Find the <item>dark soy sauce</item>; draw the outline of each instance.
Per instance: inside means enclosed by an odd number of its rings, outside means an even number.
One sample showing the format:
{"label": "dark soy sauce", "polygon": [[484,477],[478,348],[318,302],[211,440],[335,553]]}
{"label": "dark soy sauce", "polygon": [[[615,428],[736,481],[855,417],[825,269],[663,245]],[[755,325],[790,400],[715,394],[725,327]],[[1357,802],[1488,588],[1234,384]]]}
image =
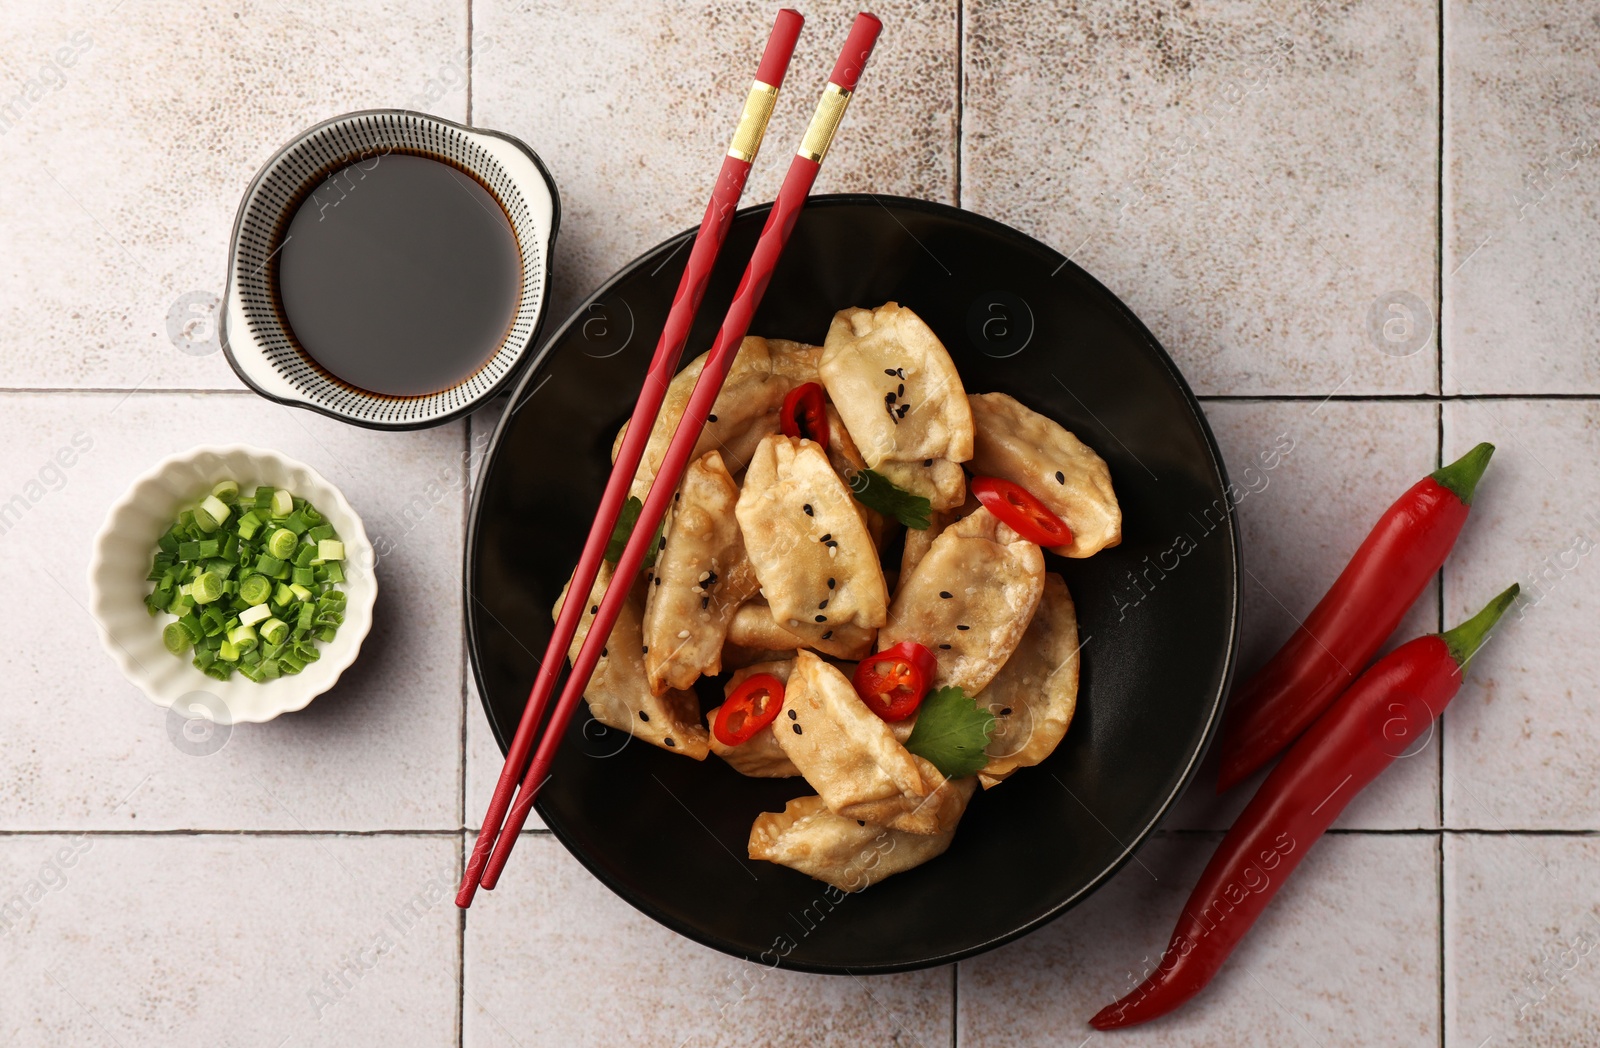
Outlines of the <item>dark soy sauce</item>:
{"label": "dark soy sauce", "polygon": [[456,386],[480,370],[498,350],[519,308],[523,268],[513,226],[493,195],[472,176],[445,162],[412,155],[390,154],[357,162],[334,173],[301,204],[291,221],[277,261],[277,282],[286,321],[302,350],[336,378],[366,391],[393,396],[425,396]]}

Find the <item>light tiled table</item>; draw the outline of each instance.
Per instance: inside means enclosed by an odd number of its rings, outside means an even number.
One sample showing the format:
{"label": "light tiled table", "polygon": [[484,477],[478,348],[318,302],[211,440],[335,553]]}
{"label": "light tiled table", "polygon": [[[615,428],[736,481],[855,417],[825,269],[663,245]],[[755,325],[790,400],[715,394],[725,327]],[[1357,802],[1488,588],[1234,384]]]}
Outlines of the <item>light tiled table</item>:
{"label": "light tiled table", "polygon": [[[168,335],[168,311],[182,295],[217,293],[237,196],[258,164],[297,129],[345,109],[403,104],[519,134],[543,154],[564,193],[554,314],[644,247],[698,219],[706,173],[771,5],[558,4],[555,0],[102,1],[0,6],[0,504],[14,505],[0,540],[0,906],[21,897],[0,928],[0,1045],[919,1045],[1483,1045],[1600,1044],[1600,792],[1596,783],[1600,508],[1600,155],[1596,155],[1600,3],[1499,0],[1171,0],[1024,5],[994,0],[894,0],[877,8],[889,28],[818,190],[868,189],[950,201],[1019,226],[1066,251],[1133,305],[1184,367],[1235,467],[1288,433],[1296,450],[1240,508],[1248,568],[1242,667],[1258,666],[1349,556],[1383,497],[1482,438],[1500,447],[1459,550],[1405,629],[1436,630],[1517,579],[1532,596],[1481,658],[1441,730],[1350,808],[1207,993],[1176,1017],[1125,1035],[1091,1035],[1083,1021],[1163,945],[1176,906],[1238,806],[1197,787],[1116,881],[1045,931],[957,967],[875,979],[769,974],[674,937],[609,894],[543,833],[519,850],[516,875],[463,919],[447,896],[498,759],[465,673],[458,574],[467,487],[495,410],[427,433],[377,435],[272,405],[243,391],[218,353],[180,353]],[[93,640],[83,579],[88,539],[130,477],[161,455],[216,435],[271,445],[318,465],[395,545],[366,658],[335,691],[302,713],[194,745],[120,678]],[[795,70],[809,84],[837,42],[851,8],[816,3]],[[783,107],[773,140],[793,140],[806,106]],[[781,164],[761,164],[749,199],[771,196]],[[49,464],[74,439],[89,445],[68,470]]]}

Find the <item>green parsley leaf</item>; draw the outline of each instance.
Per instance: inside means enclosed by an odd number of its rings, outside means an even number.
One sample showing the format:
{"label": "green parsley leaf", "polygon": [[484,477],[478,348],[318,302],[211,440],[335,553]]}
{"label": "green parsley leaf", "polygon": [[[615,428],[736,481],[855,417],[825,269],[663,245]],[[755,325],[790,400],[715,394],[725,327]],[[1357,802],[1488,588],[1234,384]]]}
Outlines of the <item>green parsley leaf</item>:
{"label": "green parsley leaf", "polygon": [[849,480],[849,486],[856,500],[867,507],[894,518],[907,527],[917,530],[926,530],[931,524],[931,503],[929,499],[903,490],[881,475],[869,469],[855,471]]}
{"label": "green parsley leaf", "polygon": [[948,778],[960,778],[976,774],[987,762],[985,750],[995,726],[995,718],[989,711],[980,707],[958,687],[951,686],[936,690],[927,695],[919,707],[915,724],[906,745],[908,751],[931,762]]}
{"label": "green parsley leaf", "polygon": [[[641,500],[633,496],[629,496],[622,507],[603,556],[605,561],[614,564],[620,559],[643,508]],[[657,526],[656,533],[643,561],[645,567],[654,567],[660,546],[660,540],[665,522],[664,518]]]}

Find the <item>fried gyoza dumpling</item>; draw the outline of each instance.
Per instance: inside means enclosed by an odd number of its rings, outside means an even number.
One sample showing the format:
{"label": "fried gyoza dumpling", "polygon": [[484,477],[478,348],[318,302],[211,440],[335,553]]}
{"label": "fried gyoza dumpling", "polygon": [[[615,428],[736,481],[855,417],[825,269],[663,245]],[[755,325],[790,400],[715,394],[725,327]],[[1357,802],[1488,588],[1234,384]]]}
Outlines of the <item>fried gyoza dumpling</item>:
{"label": "fried gyoza dumpling", "polygon": [[830,326],[819,366],[822,381],[870,468],[877,470],[885,461],[912,462],[942,458],[958,464],[972,457],[973,420],[956,367],[939,339],[915,313],[892,302],[873,310],[854,308],[839,311]]}
{"label": "fried gyoza dumpling", "polygon": [[[791,799],[782,813],[762,813],[754,821],[748,846],[749,857],[786,866],[847,892],[854,892],[937,857],[947,849],[955,833],[955,824],[933,835],[912,834],[840,816],[830,810],[820,796]],[[950,785],[963,809],[974,788],[970,777]]]}
{"label": "fried gyoza dumpling", "polygon": [[800,651],[787,685],[784,706],[774,730],[781,748],[835,814],[913,833],[933,834],[951,824],[954,791],[932,763],[909,753],[896,739],[890,727],[867,708],[843,673],[808,651]]}
{"label": "fried gyoza dumpling", "polygon": [[883,461],[875,470],[900,489],[928,499],[934,511],[948,511],[961,506],[966,498],[966,476],[963,467],[957,462],[938,457],[915,462]]}
{"label": "fried gyoza dumpling", "polygon": [[[707,756],[709,733],[700,720],[698,697],[692,692],[670,689],[658,696],[652,692],[646,675],[641,627],[644,602],[642,585],[635,585],[628,595],[584,694],[594,718],[601,723],[668,750],[701,760]],[[613,566],[603,562],[590,596],[590,606],[585,609],[569,650],[569,658],[576,658],[613,573]],[[557,616],[568,594],[565,586],[553,612]]]}
{"label": "fried gyoza dumpling", "polygon": [[1003,668],[977,698],[977,702],[995,715],[995,727],[986,751],[990,761],[978,774],[979,782],[988,789],[1019,768],[1036,765],[1052,753],[1065,734],[1075,710],[1079,678],[1079,643],[1074,604],[1064,580],[1057,574],[1046,574],[1043,595],[1025,634]]}
{"label": "fried gyoza dumpling", "polygon": [[[729,746],[721,742],[712,731],[710,738],[710,749],[741,774],[752,777],[793,777],[801,774],[782,749],[774,733],[779,721],[759,732],[738,746]],[[733,673],[724,687],[725,697],[730,697],[748,677],[758,674],[770,674],[782,681],[787,681],[795,664],[792,659],[750,665]],[[708,713],[707,724],[714,724],[720,707]]]}
{"label": "fried gyoza dumpling", "polygon": [[[736,475],[745,467],[751,443],[749,439],[752,429],[777,432],[776,416],[788,391],[806,382],[818,380],[817,368],[822,348],[789,341],[750,336],[742,342],[693,452],[696,458],[713,449],[722,451],[729,472]],[[688,364],[672,379],[634,479],[630,494],[644,500],[708,357],[703,353]],[[626,424],[614,442],[612,456],[614,461],[626,431]]]}
{"label": "fried gyoza dumpling", "polygon": [[977,433],[971,465],[974,473],[999,477],[1023,486],[1068,525],[1073,534],[1073,543],[1051,549],[1064,557],[1083,558],[1121,542],[1121,512],[1113,491],[1109,469],[1102,458],[1059,424],[1000,392],[968,397]]}
{"label": "fried gyoza dumpling", "polygon": [[982,507],[943,530],[909,576],[902,579],[886,625],[878,634],[878,651],[905,640],[923,644],[933,652],[937,663],[935,686],[959,686],[971,697],[987,686],[1018,644],[1039,602],[1044,580],[1043,556],[1038,546],[1021,538]]}
{"label": "fried gyoza dumpling", "polygon": [[909,578],[915,568],[931,547],[933,542],[953,518],[947,513],[939,510],[933,510],[930,514],[930,523],[927,529],[908,529],[902,553],[900,579]]}
{"label": "fried gyoza dumpling", "polygon": [[849,492],[818,445],[808,440],[775,435],[762,440],[748,469],[736,509],[747,552],[776,623],[811,647],[845,659],[860,654],[859,631],[870,631],[883,624],[887,608],[887,592],[876,549]]}
{"label": "fried gyoza dumpling", "polygon": [[733,512],[739,493],[718,452],[712,451],[688,464],[672,508],[647,592],[643,624],[646,669],[653,691],[689,688],[700,675],[720,673],[720,656],[729,623],[738,607],[756,592],[758,585],[744,550],[742,535]]}

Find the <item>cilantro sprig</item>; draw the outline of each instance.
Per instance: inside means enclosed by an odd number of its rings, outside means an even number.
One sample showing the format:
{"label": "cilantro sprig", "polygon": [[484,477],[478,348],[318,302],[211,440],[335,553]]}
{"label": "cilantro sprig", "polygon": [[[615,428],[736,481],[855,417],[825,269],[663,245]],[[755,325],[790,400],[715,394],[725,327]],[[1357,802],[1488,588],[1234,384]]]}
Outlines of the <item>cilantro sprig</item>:
{"label": "cilantro sprig", "polygon": [[[621,557],[642,510],[642,501],[634,496],[629,496],[622,507],[603,556],[605,561],[615,564]],[[660,539],[665,521],[664,519],[659,523],[643,562],[645,567],[653,567],[660,547]]]}
{"label": "cilantro sprig", "polygon": [[911,735],[905,745],[908,751],[929,761],[947,778],[960,778],[976,774],[987,762],[986,749],[995,725],[994,715],[982,708],[959,687],[949,686],[930,692],[921,703]]}
{"label": "cilantro sprig", "polygon": [[883,476],[869,469],[856,470],[849,480],[849,486],[856,500],[867,507],[894,518],[904,525],[915,530],[926,530],[931,524],[931,503],[929,499],[905,491]]}

